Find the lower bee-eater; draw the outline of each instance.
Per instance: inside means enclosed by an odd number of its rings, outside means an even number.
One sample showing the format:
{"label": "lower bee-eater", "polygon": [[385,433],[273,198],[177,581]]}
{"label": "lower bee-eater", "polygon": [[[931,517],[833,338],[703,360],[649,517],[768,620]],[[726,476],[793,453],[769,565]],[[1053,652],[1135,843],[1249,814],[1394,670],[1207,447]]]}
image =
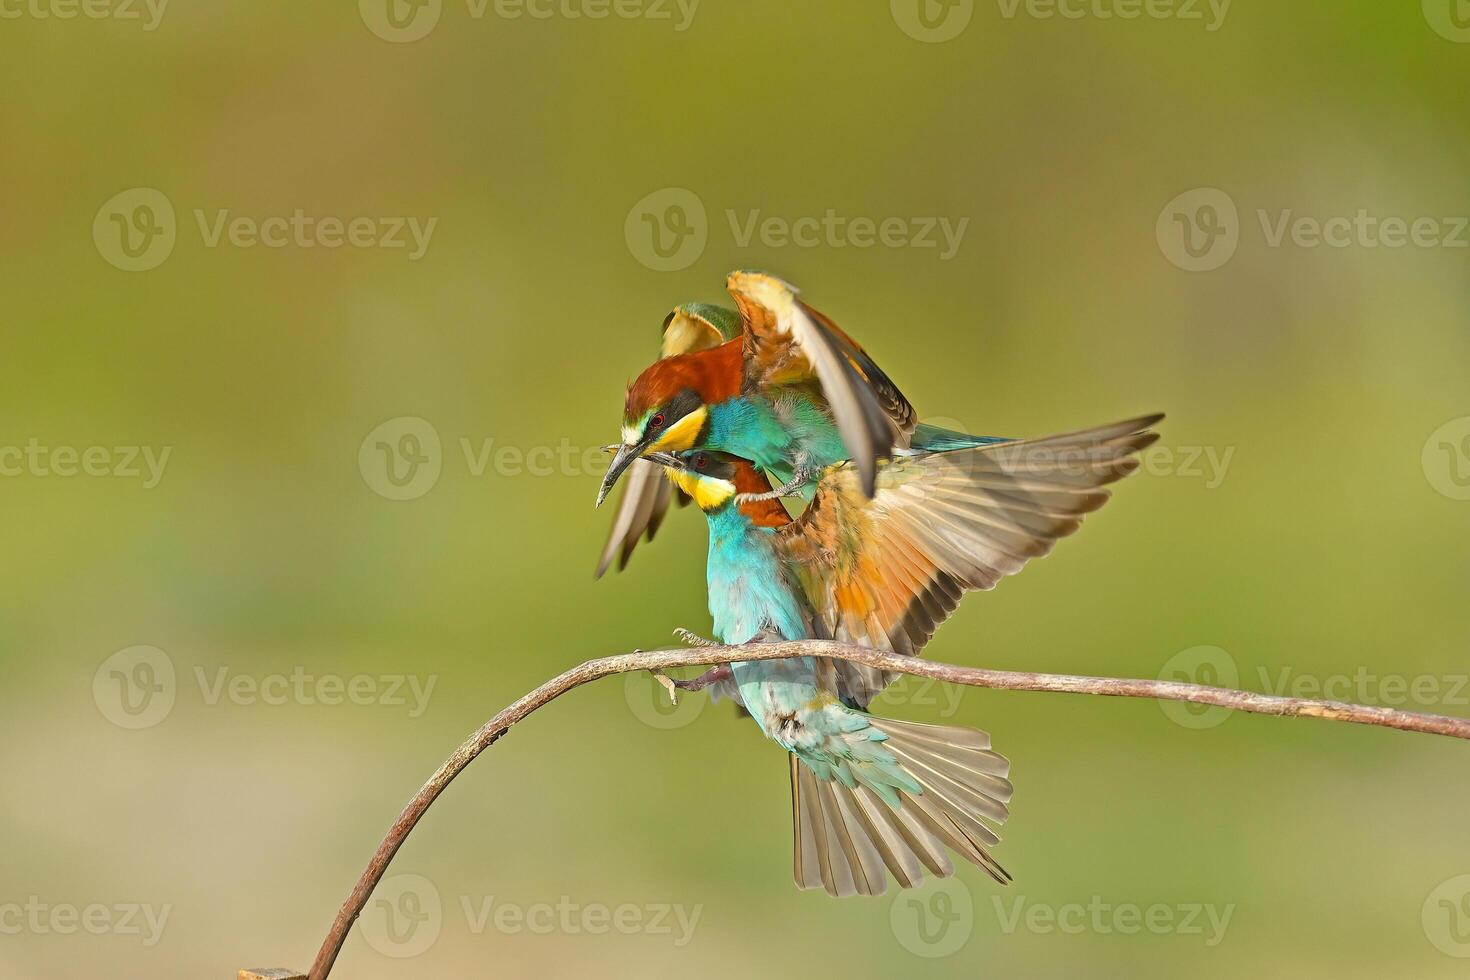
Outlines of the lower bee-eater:
{"label": "lower bee-eater", "polygon": [[[820,478],[812,504],[794,521],[778,501],[761,495],[770,482],[747,460],[707,451],[650,454],[708,517],[708,605],[716,639],[727,644],[829,637],[915,655],[970,589],[988,589],[1049,549],[1110,497],[1105,486],[1137,468],[1136,453],[1154,441],[1154,416],[1062,436],[895,459],[879,465],[870,499],[853,464],[832,465]],[[946,846],[1004,883],[1010,878],[988,851],[1000,841],[993,827],[1005,820],[1012,791],[1007,760],[991,750],[988,736],[972,729],[926,725],[875,716],[864,710],[889,679],[877,670],[827,658],[733,662],[719,687],[747,709],[765,734],[789,752],[795,832],[794,874],[800,888],[822,887],[832,895],[879,894],[886,888],[885,867],[904,888],[920,883],[923,867],[939,877],[953,873]]]}

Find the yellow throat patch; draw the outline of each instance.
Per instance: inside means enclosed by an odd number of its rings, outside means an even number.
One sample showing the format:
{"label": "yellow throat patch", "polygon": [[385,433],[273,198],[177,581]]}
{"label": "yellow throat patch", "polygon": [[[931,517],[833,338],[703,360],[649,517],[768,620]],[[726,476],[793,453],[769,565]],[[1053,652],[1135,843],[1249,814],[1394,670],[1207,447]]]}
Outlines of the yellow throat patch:
{"label": "yellow throat patch", "polygon": [[696,505],[703,511],[716,509],[730,499],[736,492],[736,486],[728,481],[716,478],[703,476],[683,470],[666,469],[665,472],[668,479],[693,499]]}

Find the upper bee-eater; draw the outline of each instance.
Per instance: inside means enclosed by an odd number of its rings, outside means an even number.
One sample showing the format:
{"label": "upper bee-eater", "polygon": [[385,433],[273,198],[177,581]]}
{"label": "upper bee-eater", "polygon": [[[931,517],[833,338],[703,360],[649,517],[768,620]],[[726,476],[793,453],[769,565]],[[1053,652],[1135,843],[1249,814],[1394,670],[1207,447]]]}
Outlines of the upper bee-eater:
{"label": "upper bee-eater", "polygon": [[[617,555],[620,571],[643,535],[651,541],[661,524],[674,491],[672,482],[664,479],[658,465],[640,458],[628,461],[622,496],[596,571],[596,576],[601,577]],[[734,311],[711,304],[689,303],[675,308],[664,320],[660,355],[662,359],[713,348],[740,337],[739,315]],[[681,491],[679,498],[681,505],[688,501]],[[607,490],[599,492],[600,503]]]}
{"label": "upper bee-eater", "polygon": [[[1077,529],[1083,516],[1109,499],[1105,486],[1137,468],[1135,453],[1155,441],[1152,416],[1062,436],[896,458],[879,463],[870,499],[854,463],[832,465],[820,476],[811,505],[794,521],[779,501],[764,495],[770,481],[745,459],[703,450],[649,454],[708,517],[708,605],[716,638],[727,644],[809,638],[830,638],[916,655],[968,590],[991,588]],[[993,751],[984,732],[880,718],[864,710],[889,679],[882,672],[840,660],[803,658],[732,663],[717,683],[748,710],[765,734],[789,752],[795,829],[794,874],[800,888],[823,887],[832,895],[879,894],[886,888],[885,866],[904,888],[920,883],[923,866],[939,877],[953,873],[946,846],[1003,882],[1010,878],[987,850],[1000,841],[991,825],[1005,821],[1012,790],[1007,760]]]}
{"label": "upper bee-eater", "polygon": [[624,471],[633,468],[596,573],[600,576],[619,552],[621,568],[644,533],[651,539],[666,511],[670,494],[637,459],[649,452],[672,452],[703,448],[747,458],[782,484],[771,495],[800,494],[810,501],[816,475],[832,463],[852,459],[866,491],[871,494],[875,460],[896,450],[935,451],[1001,442],[995,437],[972,436],[917,423],[913,407],[864,350],[827,317],[799,300],[793,287],[775,277],[755,272],[734,272],[728,277],[727,288],[739,307],[738,313],[703,303],[678,308],[666,319],[661,357],[630,385],[626,399],[621,441],[597,496],[599,505]]}

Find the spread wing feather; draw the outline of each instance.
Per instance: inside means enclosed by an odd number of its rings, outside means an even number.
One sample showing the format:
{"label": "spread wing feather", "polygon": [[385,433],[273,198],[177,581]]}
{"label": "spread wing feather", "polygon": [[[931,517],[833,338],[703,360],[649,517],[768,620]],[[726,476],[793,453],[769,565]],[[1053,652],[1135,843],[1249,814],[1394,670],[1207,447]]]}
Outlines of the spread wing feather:
{"label": "spread wing feather", "polygon": [[727,279],[727,288],[739,307],[743,331],[747,387],[761,388],[817,382],[858,473],[863,492],[872,495],[878,459],[889,454],[895,446],[904,447],[917,419],[911,404],[859,346],[826,317],[797,299],[794,287],[774,277],[756,272],[735,272]]}
{"label": "spread wing feather", "polygon": [[[846,463],[824,473],[813,501],[801,518],[780,531],[780,547],[830,636],[837,639],[916,656],[969,590],[988,590],[1033,559],[1048,554],[1058,539],[1075,532],[1086,514],[1099,508],[1111,497],[1107,485],[1131,473],[1138,465],[1136,454],[1158,438],[1151,429],[1163,416],[1153,415],[1083,431],[1040,439],[1009,442],[887,461],[878,468],[872,500],[862,494],[859,474]],[[851,704],[865,706],[890,680],[881,671],[843,662],[835,665],[837,693]]]}

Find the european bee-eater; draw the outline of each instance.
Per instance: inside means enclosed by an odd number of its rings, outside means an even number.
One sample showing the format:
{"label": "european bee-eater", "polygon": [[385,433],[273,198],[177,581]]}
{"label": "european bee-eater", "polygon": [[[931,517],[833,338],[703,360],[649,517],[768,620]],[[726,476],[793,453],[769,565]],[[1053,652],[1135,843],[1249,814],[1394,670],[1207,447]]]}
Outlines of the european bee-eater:
{"label": "european bee-eater", "polygon": [[[1137,468],[1135,453],[1155,441],[1152,416],[1067,435],[900,458],[879,463],[871,498],[864,492],[857,466],[843,462],[823,471],[806,512],[793,521],[779,501],[763,494],[770,482],[748,460],[703,450],[650,454],[708,517],[708,605],[716,639],[729,644],[803,638],[831,638],[916,655],[969,589],[989,589],[1077,529],[1083,516],[1108,500],[1107,485]],[[1005,820],[1012,791],[1007,760],[993,751],[984,732],[879,718],[864,709],[889,680],[881,672],[842,661],[807,657],[733,663],[719,685],[747,709],[766,735],[789,751],[795,832],[794,874],[800,888],[824,887],[832,895],[879,894],[886,888],[885,866],[904,888],[920,883],[923,867],[939,877],[953,873],[946,846],[1004,883],[1010,878],[987,850],[1000,841],[993,828]]]}
{"label": "european bee-eater", "polygon": [[633,468],[596,573],[600,576],[619,552],[621,568],[644,533],[651,539],[667,509],[669,494],[637,460],[646,453],[706,449],[726,452],[750,460],[782,484],[768,495],[799,494],[810,501],[815,477],[828,466],[851,458],[870,494],[876,460],[897,450],[936,451],[995,443],[999,438],[967,435],[917,423],[913,407],[859,345],[824,315],[799,300],[792,286],[764,273],[735,272],[728,277],[727,288],[739,307],[738,313],[707,304],[681,306],[666,318],[662,356],[630,385],[626,399],[621,441],[597,496],[599,505],[626,469]]}

